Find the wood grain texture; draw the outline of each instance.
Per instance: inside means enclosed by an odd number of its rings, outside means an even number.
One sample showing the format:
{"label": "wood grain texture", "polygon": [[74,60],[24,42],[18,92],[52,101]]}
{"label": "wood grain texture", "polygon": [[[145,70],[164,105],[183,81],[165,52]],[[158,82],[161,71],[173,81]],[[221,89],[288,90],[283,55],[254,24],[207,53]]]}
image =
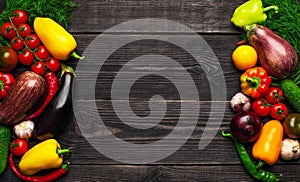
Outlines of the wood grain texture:
{"label": "wood grain texture", "polygon": [[[222,69],[226,84],[226,100],[218,101],[226,104],[224,117],[214,116],[221,121],[221,125],[210,130],[218,133],[208,146],[200,151],[198,147],[200,139],[207,140],[201,137],[212,109],[217,111],[222,109],[217,106],[211,108],[212,102],[210,98],[210,93],[206,76],[190,54],[165,42],[153,40],[149,41],[137,41],[124,46],[117,50],[109,59],[98,75],[96,82],[95,100],[84,99],[80,102],[88,104],[79,112],[91,113],[90,102],[95,102],[99,113],[102,117],[108,130],[122,140],[133,143],[145,144],[157,141],[168,135],[176,126],[181,109],[180,100],[177,92],[169,81],[156,75],[151,75],[139,80],[132,91],[130,105],[137,116],[147,116],[149,112],[149,98],[156,94],[162,94],[168,102],[168,111],[164,119],[155,126],[147,130],[135,130],[123,123],[117,116],[111,103],[111,84],[115,75],[126,62],[144,54],[159,54],[167,56],[181,63],[192,76],[199,90],[199,101],[192,101],[200,104],[200,115],[193,133],[180,149],[168,157],[150,164],[140,164],[130,165],[113,160],[99,152],[89,144],[78,125],[78,121],[72,112],[68,123],[64,129],[57,137],[63,148],[70,148],[73,152],[65,158],[71,163],[69,173],[57,181],[254,181],[247,173],[243,167],[231,140],[222,137],[220,133],[223,130],[228,130],[231,119],[234,115],[229,106],[229,100],[239,89],[239,77],[242,72],[235,69],[231,60],[231,54],[236,46],[235,42],[239,41],[241,30],[233,26],[229,20],[234,8],[246,1],[242,0],[227,1],[219,0],[164,0],[160,1],[142,0],[74,0],[78,5],[73,12],[73,17],[70,27],[70,31],[74,36],[78,43],[76,50],[79,54],[83,54],[86,48],[96,37],[114,26],[131,20],[145,18],[162,18],[186,25],[203,37],[217,57]],[[284,181],[299,181],[299,161],[292,161],[288,162],[280,160],[273,166],[264,166],[268,170],[273,172],[278,176],[284,174]],[[86,84],[82,91],[90,92],[94,72],[84,72],[76,71],[78,83]],[[150,32],[130,32],[121,29],[110,36],[144,37]],[[0,181],[20,181],[13,175],[8,167],[0,177]],[[186,32],[174,31],[169,32],[157,31],[154,35],[161,37],[172,34],[178,36],[188,36]],[[66,64],[76,67],[79,60],[70,59]],[[30,68],[20,67],[13,73],[18,74]],[[93,136],[106,138],[106,134],[99,132]],[[109,42],[103,49],[105,51],[109,50],[111,46]],[[251,153],[251,145],[246,145],[247,150]],[[30,146],[34,145],[36,141],[31,141]],[[173,140],[179,140],[184,139],[179,137]],[[127,100],[119,100],[121,104]],[[93,113],[95,118],[98,114]]]}
{"label": "wood grain texture", "polygon": [[208,1],[190,0],[181,1],[179,0],[153,0],[143,0],[139,1],[131,0],[126,1],[122,0],[76,0],[78,7],[74,11],[74,16],[70,27],[72,31],[79,32],[102,32],[120,23],[135,19],[150,18],[160,18],[172,20],[176,22],[181,23],[189,27],[198,32],[205,33],[236,33],[240,31],[231,24],[230,19],[232,13],[236,7],[242,3],[241,1],[206,0]]}

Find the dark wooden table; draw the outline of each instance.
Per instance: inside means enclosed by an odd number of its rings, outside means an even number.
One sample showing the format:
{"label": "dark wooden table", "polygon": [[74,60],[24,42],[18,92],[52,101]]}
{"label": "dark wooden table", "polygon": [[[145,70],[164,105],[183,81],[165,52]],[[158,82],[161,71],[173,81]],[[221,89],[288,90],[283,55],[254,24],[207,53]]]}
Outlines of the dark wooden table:
{"label": "dark wooden table", "polygon": [[[112,55],[96,81],[94,100],[82,100],[87,103],[96,101],[98,111],[108,129],[124,142],[134,143],[138,145],[145,145],[160,140],[169,135],[176,126],[180,113],[180,97],[170,82],[156,75],[153,75],[140,79],[133,89],[130,95],[130,105],[136,114],[141,117],[148,116],[150,111],[148,106],[149,100],[153,95],[161,94],[166,100],[168,104],[167,111],[163,121],[149,129],[135,129],[121,122],[116,115],[111,104],[111,85],[116,72],[128,61],[144,54],[158,54],[170,57],[179,62],[189,71],[199,91],[199,100],[192,100],[200,105],[199,117],[191,135],[179,149],[165,158],[149,163],[139,163],[134,160],[130,163],[126,163],[115,160],[99,152],[88,142],[78,126],[78,121],[73,112],[67,125],[61,133],[56,137],[63,147],[72,148],[72,153],[66,160],[70,162],[70,169],[68,174],[58,180],[61,181],[253,181],[241,164],[232,141],[221,136],[220,131],[228,129],[230,121],[234,114],[228,104],[230,99],[239,89],[239,78],[240,72],[235,69],[231,60],[231,54],[236,46],[235,42],[240,41],[241,30],[233,26],[230,21],[233,10],[245,1],[241,0],[226,1],[218,0],[164,0],[160,1],[146,0],[75,0],[78,6],[74,8],[70,31],[75,37],[78,43],[77,52],[83,54],[87,47],[98,35],[119,24],[138,19],[149,18],[166,19],[187,26],[205,40],[215,54],[221,66],[225,81],[226,91],[225,100],[219,100],[220,104],[213,104],[211,97],[207,78],[192,56],[185,51],[165,41],[149,40],[140,40],[123,46]],[[284,176],[284,181],[299,181],[300,173],[300,166],[297,161],[291,162],[284,162],[280,160],[276,165],[267,168],[278,176],[281,172]],[[119,29],[115,33],[110,32],[111,37],[136,37],[142,39],[148,34],[154,34],[161,38],[171,35],[187,37],[192,35],[183,30],[165,31],[150,32],[128,31]],[[220,121],[220,126],[210,127],[211,133],[217,133],[208,146],[200,150],[198,146],[202,136],[211,111],[225,110],[224,117],[213,113],[214,119]],[[90,85],[93,80],[90,72],[77,71],[79,83]],[[19,181],[8,168],[0,177],[0,181]],[[104,138],[111,134],[97,132],[93,137]],[[126,147],[113,152],[119,152],[128,155]],[[77,60],[66,62],[75,68],[77,64]],[[88,103],[82,111],[87,113],[91,110]],[[104,51],[110,49],[110,43],[106,41],[107,47],[103,47]],[[92,92],[88,86],[84,88],[87,93]],[[161,150],[169,146],[160,145]],[[173,138],[178,141],[183,138]],[[121,104],[126,100],[119,100]],[[109,138],[106,142],[110,144]]]}

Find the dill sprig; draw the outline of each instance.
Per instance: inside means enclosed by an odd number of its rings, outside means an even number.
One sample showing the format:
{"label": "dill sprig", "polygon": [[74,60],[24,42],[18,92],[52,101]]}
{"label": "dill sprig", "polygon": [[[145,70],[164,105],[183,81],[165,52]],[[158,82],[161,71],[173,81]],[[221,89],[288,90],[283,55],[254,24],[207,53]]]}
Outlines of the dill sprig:
{"label": "dill sprig", "polygon": [[[65,27],[67,30],[72,16],[70,13],[72,10],[76,5],[76,3],[70,0],[6,0],[5,9],[1,12],[0,17],[0,26],[9,21],[9,17],[11,17],[13,11],[17,9],[22,9],[26,11],[28,15],[28,22],[31,26],[33,22],[35,17],[48,17],[54,20],[58,23]],[[9,42],[2,37],[4,36],[0,36],[0,46],[7,45],[9,45]]]}

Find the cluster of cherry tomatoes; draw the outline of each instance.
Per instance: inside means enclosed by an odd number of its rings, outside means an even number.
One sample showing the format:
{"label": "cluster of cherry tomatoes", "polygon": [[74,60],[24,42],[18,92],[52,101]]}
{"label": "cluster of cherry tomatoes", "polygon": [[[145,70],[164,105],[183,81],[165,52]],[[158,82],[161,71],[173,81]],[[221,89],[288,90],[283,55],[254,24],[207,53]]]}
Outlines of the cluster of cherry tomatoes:
{"label": "cluster of cherry tomatoes", "polygon": [[280,120],[284,119],[288,114],[288,109],[286,105],[282,102],[283,96],[283,92],[280,88],[276,87],[270,87],[268,91],[264,97],[257,99],[254,100],[251,107],[252,107],[252,110],[258,115],[263,117],[266,116],[270,115],[271,117],[275,119]]}
{"label": "cluster of cherry tomatoes", "polygon": [[10,22],[4,23],[1,28],[1,32],[2,36],[10,41],[11,47],[17,51],[19,60],[20,63],[26,66],[31,66],[31,70],[36,73],[40,75],[44,75],[47,70],[54,72],[58,71],[60,68],[60,61],[53,57],[51,55],[47,49],[42,43],[39,38],[32,30],[31,26],[27,23],[28,19],[27,13],[23,10],[15,10],[10,18]]}

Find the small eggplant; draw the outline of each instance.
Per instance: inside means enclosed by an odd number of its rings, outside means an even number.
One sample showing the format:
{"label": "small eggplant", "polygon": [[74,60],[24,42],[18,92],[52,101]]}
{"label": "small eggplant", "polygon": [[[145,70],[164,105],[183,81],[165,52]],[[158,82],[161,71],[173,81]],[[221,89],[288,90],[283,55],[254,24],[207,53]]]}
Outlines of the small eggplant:
{"label": "small eggplant", "polygon": [[264,26],[260,25],[253,25],[249,26],[246,26],[245,29],[248,30],[248,38],[249,42],[256,50],[258,54],[259,59],[262,66],[269,74],[278,78],[284,78],[288,76],[293,72],[294,72],[298,64],[298,57],[296,52],[292,45],[283,38],[268,28]]}
{"label": "small eggplant", "polygon": [[68,117],[72,107],[72,102],[71,95],[72,85],[75,74],[73,68],[62,64],[62,75],[60,81],[59,89],[52,100],[47,106],[39,117],[35,120],[35,124],[33,133],[33,137],[39,140],[44,140],[52,138],[56,135],[61,131],[68,121]]}

